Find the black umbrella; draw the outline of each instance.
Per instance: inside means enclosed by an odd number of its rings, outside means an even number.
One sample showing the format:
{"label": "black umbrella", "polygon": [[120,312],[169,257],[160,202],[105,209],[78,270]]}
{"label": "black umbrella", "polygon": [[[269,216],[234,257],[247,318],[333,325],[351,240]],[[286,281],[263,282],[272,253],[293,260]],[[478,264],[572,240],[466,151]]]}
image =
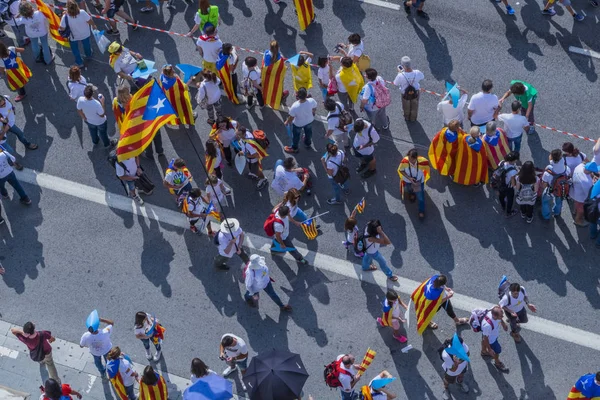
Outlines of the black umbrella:
{"label": "black umbrella", "polygon": [[273,350],[266,353],[258,355],[252,359],[243,379],[246,386],[248,395],[251,400],[294,400],[298,398],[309,375],[306,370],[298,354],[287,351]]}

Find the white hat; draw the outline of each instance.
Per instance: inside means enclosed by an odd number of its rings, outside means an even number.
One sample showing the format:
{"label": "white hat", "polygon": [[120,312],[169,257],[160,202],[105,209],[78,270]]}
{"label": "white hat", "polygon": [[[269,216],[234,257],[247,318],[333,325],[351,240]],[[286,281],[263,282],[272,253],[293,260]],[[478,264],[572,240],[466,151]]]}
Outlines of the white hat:
{"label": "white hat", "polygon": [[254,254],[250,256],[250,260],[248,264],[248,268],[256,270],[259,269],[266,267],[266,265],[265,258],[256,254]]}
{"label": "white hat", "polygon": [[220,230],[224,233],[236,232],[240,227],[240,224],[238,220],[234,218],[228,218],[223,221],[220,226]]}

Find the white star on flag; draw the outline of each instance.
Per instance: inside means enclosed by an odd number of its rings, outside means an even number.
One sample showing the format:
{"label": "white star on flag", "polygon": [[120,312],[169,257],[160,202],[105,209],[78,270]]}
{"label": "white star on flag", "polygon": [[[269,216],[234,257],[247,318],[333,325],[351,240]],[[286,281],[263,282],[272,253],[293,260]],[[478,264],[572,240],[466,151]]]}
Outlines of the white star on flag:
{"label": "white star on flag", "polygon": [[10,59],[9,65],[12,66],[16,66],[17,64],[16,59]]}
{"label": "white star on flag", "polygon": [[162,82],[163,84],[167,84],[168,82],[165,76],[162,77]]}
{"label": "white star on flag", "polygon": [[158,98],[158,103],[155,105],[150,107],[151,109],[155,109],[156,110],[156,114],[158,114],[161,108],[165,107],[164,103],[166,100],[166,96],[165,98],[159,99]]}

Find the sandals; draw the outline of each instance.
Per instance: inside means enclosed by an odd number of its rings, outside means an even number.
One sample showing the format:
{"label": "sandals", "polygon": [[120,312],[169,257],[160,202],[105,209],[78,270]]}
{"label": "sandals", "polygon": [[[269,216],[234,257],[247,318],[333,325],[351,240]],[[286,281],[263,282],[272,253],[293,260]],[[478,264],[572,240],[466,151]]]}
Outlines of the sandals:
{"label": "sandals", "polygon": [[428,326],[429,328],[433,330],[438,329],[438,325],[434,322],[430,322]]}
{"label": "sandals", "polygon": [[394,275],[391,276],[387,278],[389,279],[389,280],[393,282],[397,282],[398,281],[398,277]]}
{"label": "sandals", "polygon": [[38,149],[38,145],[33,143],[31,143],[25,147],[30,150],[34,150]]}
{"label": "sandals", "polygon": [[463,318],[459,318],[458,322],[456,322],[457,327],[459,325],[463,325],[468,323],[468,319],[464,317]]}
{"label": "sandals", "polygon": [[371,264],[367,270],[364,271],[374,271],[378,269],[376,265],[372,264]]}
{"label": "sandals", "polygon": [[497,363],[494,363],[494,366],[500,371],[505,373],[509,371],[509,369],[501,362]]}

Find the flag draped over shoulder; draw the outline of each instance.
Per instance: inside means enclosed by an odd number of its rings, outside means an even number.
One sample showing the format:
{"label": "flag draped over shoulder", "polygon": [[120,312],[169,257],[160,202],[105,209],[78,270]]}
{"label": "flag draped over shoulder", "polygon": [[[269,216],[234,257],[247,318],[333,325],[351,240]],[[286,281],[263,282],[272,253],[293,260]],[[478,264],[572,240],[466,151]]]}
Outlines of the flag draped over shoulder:
{"label": "flag draped over shoulder", "polygon": [[68,39],[61,36],[58,30],[60,25],[61,20],[59,16],[54,13],[42,0],[36,0],[35,2],[39,11],[48,19],[49,23],[49,30],[50,34],[55,41],[65,47],[70,48],[70,44]]}
{"label": "flag draped over shoulder", "polygon": [[417,319],[417,332],[421,336],[437,312],[443,300],[443,296],[444,288],[435,288],[433,284],[438,275],[434,275],[429,279],[423,282],[411,295],[411,299],[415,306],[415,310]]}
{"label": "flag draped over shoulder", "polygon": [[10,90],[15,91],[25,86],[31,77],[32,75],[31,71],[25,64],[15,51],[10,50],[8,58],[3,60],[7,81]]}
{"label": "flag draped over shoulder", "polygon": [[139,400],[168,400],[168,394],[166,382],[162,376],[156,373],[158,380],[155,385],[149,385],[145,384],[142,380],[140,380],[139,391]]}
{"label": "flag draped over shoulder", "polygon": [[392,326],[392,319],[394,308],[394,304],[390,305],[388,300],[386,299],[385,298],[382,304],[382,313],[381,322],[382,326],[387,327]]}
{"label": "flag draped over shoulder", "polygon": [[479,137],[473,144],[468,142],[470,136],[465,135],[459,139],[458,150],[455,159],[455,167],[453,177],[453,182],[464,185],[474,185],[480,183],[487,183],[489,179],[488,172],[488,167],[487,156],[485,152],[484,145]]}
{"label": "flag draped over shoulder", "polygon": [[[280,108],[286,69],[285,60],[281,57],[273,62],[271,56],[267,58],[265,53],[261,74],[264,102],[275,110]],[[269,65],[264,61],[268,59],[270,61]]]}
{"label": "flag draped over shoulder", "polygon": [[128,110],[123,120],[121,127],[121,135],[117,147],[117,155],[119,162],[137,156],[142,153],[147,146],[150,145],[157,131],[164,125],[168,123],[174,123],[176,119],[175,111],[156,81],[152,79],[147,83],[133,95],[130,101]]}
{"label": "flag draped over shoulder", "polygon": [[600,386],[595,381],[595,374],[587,374],[580,377],[572,388],[568,395],[567,400],[573,399],[582,400],[600,400]]}
{"label": "flag draped over shoulder", "polygon": [[454,171],[454,161],[456,153],[458,149],[458,142],[460,138],[466,134],[461,129],[457,134],[445,127],[435,135],[431,142],[428,154],[431,164],[442,176],[452,175]]}
{"label": "flag draped over shoulder", "polygon": [[301,223],[301,226],[303,231],[309,240],[314,240],[318,235],[315,219],[311,217],[311,219]]}
{"label": "flag draped over shoulder", "polygon": [[315,16],[314,11],[313,0],[294,0],[295,5],[299,23],[300,30],[304,32],[311,23],[313,21]]}
{"label": "flag draped over shoulder", "polygon": [[126,108],[121,105],[118,100],[119,99],[115,97],[113,100],[112,107],[116,122],[117,122],[118,129],[119,131],[119,135],[121,132],[121,128],[126,112]]}
{"label": "flag draped over shoulder", "polygon": [[225,92],[229,100],[234,104],[239,104],[238,100],[237,95],[234,90],[233,82],[231,73],[231,69],[228,61],[230,56],[224,55],[221,50],[219,58],[216,64],[217,71]]}
{"label": "flag draped over shoulder", "polygon": [[409,168],[410,164],[408,156],[405,156],[401,161],[397,171],[400,177],[400,181],[402,198],[404,198],[404,190],[406,183],[402,178],[401,172],[403,172],[410,177],[411,172],[414,168],[417,172],[412,172],[415,178],[418,174],[418,170],[422,171],[424,178],[425,184],[429,179],[431,174],[429,161],[425,157],[419,156],[417,158],[417,164],[415,169],[414,165],[410,170]]}
{"label": "flag draped over shoulder", "polygon": [[119,368],[121,360],[117,358],[118,359],[110,360],[107,364],[107,372],[109,379],[113,386],[116,395],[118,399],[123,400],[128,400],[128,398],[123,381],[123,380],[119,371]]}
{"label": "flag draped over shoulder", "polygon": [[165,95],[171,104],[177,116],[176,124],[194,125],[193,109],[191,103],[189,91],[187,86],[178,76],[168,77],[163,74],[160,75],[159,84]]}
{"label": "flag draped over shoulder", "polygon": [[485,147],[489,167],[493,170],[497,169],[501,161],[503,161],[505,156],[510,152],[510,148],[506,134],[503,129],[497,128],[494,136],[483,135],[483,140]]}
{"label": "flag draped over shoulder", "polygon": [[342,82],[350,98],[353,103],[358,103],[358,96],[361,90],[364,85],[364,79],[356,64],[354,62],[351,67],[347,68],[342,67],[340,73],[339,72],[341,82]]}

